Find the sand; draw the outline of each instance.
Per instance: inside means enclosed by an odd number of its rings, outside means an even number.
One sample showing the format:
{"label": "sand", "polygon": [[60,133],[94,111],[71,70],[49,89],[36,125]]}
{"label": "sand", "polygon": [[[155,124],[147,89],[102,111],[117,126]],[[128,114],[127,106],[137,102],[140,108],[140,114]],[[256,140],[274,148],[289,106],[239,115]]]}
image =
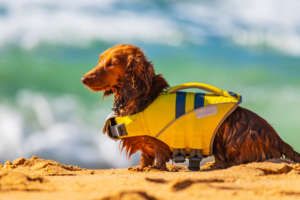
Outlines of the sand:
{"label": "sand", "polygon": [[213,162],[208,163],[198,172],[192,172],[181,166],[168,164],[169,172],[162,172],[155,170],[147,169],[143,172],[137,172],[131,169],[88,170],[77,167],[63,165],[54,161],[41,159],[34,156],[30,159],[19,158],[12,162],[8,161],[3,165],[0,165],[0,199],[53,199],[57,200],[64,199],[82,199],[105,200],[149,200],[170,199],[174,200],[201,199],[281,199],[300,199],[300,165],[289,160],[281,159],[274,159],[259,163],[252,163],[236,166],[226,169],[214,169]]}

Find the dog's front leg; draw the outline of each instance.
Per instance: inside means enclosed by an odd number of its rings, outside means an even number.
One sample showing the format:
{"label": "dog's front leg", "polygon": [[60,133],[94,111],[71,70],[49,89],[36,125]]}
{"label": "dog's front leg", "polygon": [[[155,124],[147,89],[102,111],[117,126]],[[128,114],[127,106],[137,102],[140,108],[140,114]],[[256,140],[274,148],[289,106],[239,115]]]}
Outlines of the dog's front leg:
{"label": "dog's front leg", "polygon": [[154,167],[156,169],[164,171],[168,171],[167,167],[166,166],[166,162],[170,161],[169,160],[169,156],[164,153],[166,152],[164,152],[159,149],[154,149],[155,152],[156,164]]}
{"label": "dog's front leg", "polygon": [[148,155],[144,153],[142,153],[141,156],[140,164],[138,166],[134,167],[137,171],[144,171],[142,170],[146,167],[152,166],[154,165],[155,157]]}
{"label": "dog's front leg", "polygon": [[163,142],[155,138],[151,137],[147,137],[150,143],[152,144],[155,156],[156,161],[156,165],[154,167],[155,169],[164,170],[168,170],[166,166],[166,162],[168,162],[171,158],[172,155],[170,149],[168,145],[167,145]]}

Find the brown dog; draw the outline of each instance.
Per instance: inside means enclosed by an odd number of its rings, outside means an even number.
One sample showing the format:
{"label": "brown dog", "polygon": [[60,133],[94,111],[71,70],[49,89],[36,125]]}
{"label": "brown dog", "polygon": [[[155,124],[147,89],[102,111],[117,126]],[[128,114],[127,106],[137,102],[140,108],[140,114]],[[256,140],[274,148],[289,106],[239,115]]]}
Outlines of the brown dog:
{"label": "brown dog", "polygon": [[[146,58],[143,52],[137,46],[121,44],[109,49],[102,53],[100,57],[99,64],[82,78],[82,83],[93,91],[104,91],[103,98],[114,93],[114,106],[113,110],[120,116],[125,116],[134,114],[142,111],[156,99],[160,92],[169,87],[168,83],[160,74],[156,75],[152,64]],[[262,161],[273,158],[279,158],[284,155],[288,158],[300,163],[300,154],[295,152],[293,148],[282,140],[270,124],[265,120],[256,114],[244,108],[238,107],[223,123],[218,130],[214,140],[213,149],[215,160],[215,167],[220,168],[224,168],[239,164]],[[168,146],[164,143],[156,138],[145,136],[136,136],[122,139],[122,149],[125,147],[129,157],[136,152],[140,150],[142,153],[140,165],[136,169],[141,171],[144,167],[153,166],[156,158],[156,168],[161,169],[166,169],[166,162],[170,160],[171,156],[171,152]]]}

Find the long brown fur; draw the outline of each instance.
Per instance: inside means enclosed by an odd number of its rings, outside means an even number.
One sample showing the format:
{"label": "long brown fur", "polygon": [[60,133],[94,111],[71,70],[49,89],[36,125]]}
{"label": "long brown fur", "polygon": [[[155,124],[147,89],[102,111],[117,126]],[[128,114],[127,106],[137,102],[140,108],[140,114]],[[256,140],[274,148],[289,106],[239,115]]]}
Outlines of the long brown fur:
{"label": "long brown fur", "polygon": [[[152,63],[147,60],[142,50],[135,46],[122,44],[109,49],[100,55],[99,63],[96,67],[85,75],[82,79],[83,84],[94,91],[104,91],[104,97],[114,94],[114,112],[121,116],[131,115],[142,111],[156,99],[160,92],[168,88],[169,86],[165,79],[160,74],[156,76]],[[279,158],[284,155],[288,158],[300,163],[300,154],[295,152],[293,148],[282,140],[270,124],[262,118],[251,111],[239,106],[223,123],[218,130],[213,145],[213,151],[215,158],[215,167],[224,168],[239,164],[257,161],[257,162],[272,158]],[[171,154],[169,147],[164,143],[156,138],[145,136],[129,137],[121,140],[121,152],[124,148],[128,158],[138,151],[142,152],[140,165],[135,169],[142,170],[144,167],[153,166],[156,158],[156,164],[154,167],[162,170],[166,170],[166,162],[170,160]]]}

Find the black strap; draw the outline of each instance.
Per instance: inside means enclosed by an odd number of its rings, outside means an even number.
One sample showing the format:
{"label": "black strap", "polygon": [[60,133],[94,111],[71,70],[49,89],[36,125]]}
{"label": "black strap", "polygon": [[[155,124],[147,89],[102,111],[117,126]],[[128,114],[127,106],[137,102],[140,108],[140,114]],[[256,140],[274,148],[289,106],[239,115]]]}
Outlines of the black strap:
{"label": "black strap", "polygon": [[195,109],[199,108],[204,106],[204,103],[205,93],[195,93],[194,108]]}
{"label": "black strap", "polygon": [[175,118],[177,118],[185,114],[185,110],[186,98],[186,92],[177,92],[176,97],[176,111]]}

